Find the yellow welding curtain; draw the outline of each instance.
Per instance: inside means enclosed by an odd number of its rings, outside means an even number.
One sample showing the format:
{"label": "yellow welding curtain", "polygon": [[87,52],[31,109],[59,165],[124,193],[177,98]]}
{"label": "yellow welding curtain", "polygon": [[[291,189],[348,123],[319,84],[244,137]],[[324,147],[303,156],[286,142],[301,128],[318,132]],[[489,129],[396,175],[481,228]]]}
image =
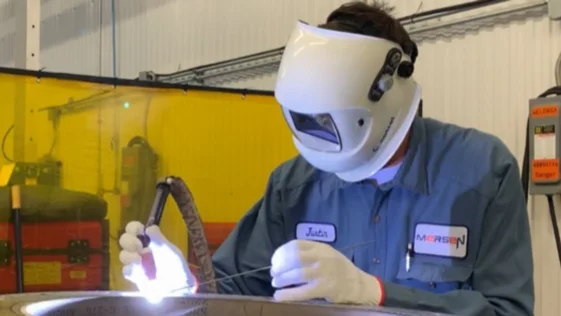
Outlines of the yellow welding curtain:
{"label": "yellow welding curtain", "polygon": [[[4,137],[1,163],[7,163],[6,159],[33,162],[48,154],[63,162],[63,188],[100,195],[109,203],[108,217],[111,223],[112,289],[126,287],[119,274],[117,238],[120,212],[120,150],[136,135],[146,139],[159,156],[158,176],[173,175],[182,177],[190,188],[205,222],[236,222],[262,194],[269,174],[276,166],[296,153],[278,105],[270,94],[235,90],[213,90],[166,85],[152,85],[131,81],[0,69],[0,132]],[[169,238],[182,250],[186,249],[186,231],[175,205],[169,201],[161,226]],[[16,129],[9,130],[15,121]]]}

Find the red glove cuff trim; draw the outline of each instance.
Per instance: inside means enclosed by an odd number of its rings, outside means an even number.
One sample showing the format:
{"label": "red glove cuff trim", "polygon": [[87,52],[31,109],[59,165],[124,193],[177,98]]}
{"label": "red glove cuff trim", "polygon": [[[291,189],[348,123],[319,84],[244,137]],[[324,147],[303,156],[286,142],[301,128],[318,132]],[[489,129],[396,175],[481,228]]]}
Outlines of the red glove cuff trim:
{"label": "red glove cuff trim", "polygon": [[187,268],[193,277],[194,281],[195,279],[195,284],[190,288],[193,288],[192,294],[197,294],[199,289],[199,282],[197,278],[195,277],[195,273],[193,273],[193,270],[198,271],[198,266],[194,265],[195,264],[188,263],[187,266]]}
{"label": "red glove cuff trim", "polygon": [[380,287],[380,300],[378,304],[379,306],[383,306],[385,299],[385,292],[382,281],[377,277],[375,276],[373,277],[377,280]]}
{"label": "red glove cuff trim", "polygon": [[199,282],[195,277],[195,285],[193,287],[193,294],[197,294],[199,289]]}

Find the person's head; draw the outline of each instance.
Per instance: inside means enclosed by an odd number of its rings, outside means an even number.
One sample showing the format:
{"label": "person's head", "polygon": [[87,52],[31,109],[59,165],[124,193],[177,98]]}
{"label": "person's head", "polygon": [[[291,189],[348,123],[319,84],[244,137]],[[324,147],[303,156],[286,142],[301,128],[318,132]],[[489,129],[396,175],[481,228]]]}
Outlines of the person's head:
{"label": "person's head", "polygon": [[361,2],[354,2],[341,6],[330,14],[325,22],[317,27],[311,26],[303,22],[298,22],[285,48],[277,79],[275,96],[281,105],[287,122],[292,132],[295,145],[303,158],[319,169],[334,173],[343,180],[354,182],[369,178],[385,166],[398,149],[407,134],[416,113],[420,98],[420,87],[412,78],[417,49],[405,30],[391,15],[387,6],[379,2],[368,4]]}
{"label": "person's head", "polygon": [[343,5],[331,12],[323,24],[318,25],[319,28],[376,37],[388,40],[400,45],[402,49],[407,50],[405,53],[409,55],[415,54],[414,58],[415,60],[417,52],[413,52],[412,41],[409,35],[402,25],[392,15],[394,8],[381,1],[375,1],[368,3],[361,1],[355,1]]}

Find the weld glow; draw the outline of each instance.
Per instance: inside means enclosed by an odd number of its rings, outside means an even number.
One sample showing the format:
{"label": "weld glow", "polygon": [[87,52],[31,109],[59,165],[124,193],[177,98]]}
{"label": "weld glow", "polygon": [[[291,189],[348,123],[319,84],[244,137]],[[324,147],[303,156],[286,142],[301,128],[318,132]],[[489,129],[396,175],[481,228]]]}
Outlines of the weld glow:
{"label": "weld glow", "polygon": [[[193,294],[197,291],[197,286],[191,287],[184,287],[188,282],[184,264],[168,245],[163,244],[151,243],[150,248],[157,267],[156,274],[156,278],[153,280],[148,279],[144,270],[141,264],[133,264],[125,274],[127,279],[133,282],[137,287],[139,294],[151,304],[159,304],[166,296],[176,294],[177,296]],[[173,289],[182,289],[180,293]]]}
{"label": "weld glow", "polygon": [[43,315],[47,313],[59,310],[78,302],[91,299],[91,297],[85,297],[83,298],[69,298],[48,300],[29,304],[22,307],[22,311],[26,315]]}

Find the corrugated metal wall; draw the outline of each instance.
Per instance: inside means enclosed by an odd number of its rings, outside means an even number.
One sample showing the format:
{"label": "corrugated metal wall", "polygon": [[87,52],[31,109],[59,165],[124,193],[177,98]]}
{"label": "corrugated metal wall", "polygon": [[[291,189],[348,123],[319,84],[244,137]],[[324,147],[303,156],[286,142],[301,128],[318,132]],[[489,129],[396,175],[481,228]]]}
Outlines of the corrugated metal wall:
{"label": "corrugated metal wall", "polygon": [[[331,10],[347,0],[285,0],[281,1],[245,0],[220,1],[215,0],[115,0],[117,51],[117,74],[121,77],[136,77],[139,71],[150,70],[169,72],[283,46],[296,18],[316,23],[324,19]],[[98,75],[112,75],[112,0],[41,0],[42,7],[41,40],[41,63],[47,70]],[[0,65],[13,65],[13,57],[15,0],[0,0]],[[396,1],[396,14],[400,16],[416,12],[421,1]],[[457,0],[424,0],[420,9],[424,10],[465,1]]]}
{"label": "corrugated metal wall", "polygon": [[[554,84],[553,67],[556,57],[561,51],[561,24],[544,17],[500,26],[439,41],[420,43],[420,55],[415,77],[424,87],[425,115],[487,131],[500,137],[521,160],[524,142],[524,130],[527,113],[527,100]],[[161,73],[174,71],[282,46],[296,18],[315,23],[320,21],[336,6],[347,1],[341,0],[285,0],[281,1],[247,0],[215,1],[209,0],[118,0],[116,5],[117,73],[119,77],[136,77],[140,70],[153,70]],[[41,64],[48,70],[109,76],[113,73],[111,0],[42,0]],[[530,209],[534,242],[536,283],[536,315],[561,315],[561,275],[545,198],[539,197],[531,200]],[[13,35],[13,0],[0,0],[0,65],[13,65]],[[396,15],[401,16],[415,13],[422,2],[421,11],[466,1],[434,0],[430,1],[393,1],[397,7]],[[274,78],[270,77],[237,84],[237,86],[273,89]]]}
{"label": "corrugated metal wall", "polygon": [[[555,84],[553,68],[557,57],[561,52],[561,22],[550,22],[547,17],[501,26],[442,41],[421,43],[417,79],[423,85],[425,115],[447,121],[484,130],[500,137],[517,156],[521,164],[525,140],[525,126],[528,113],[528,99],[538,95]],[[547,203],[544,197],[536,197],[531,199],[529,206],[533,236],[536,285],[536,315],[561,316],[561,276]],[[561,204],[557,203],[557,209],[561,211]]]}

